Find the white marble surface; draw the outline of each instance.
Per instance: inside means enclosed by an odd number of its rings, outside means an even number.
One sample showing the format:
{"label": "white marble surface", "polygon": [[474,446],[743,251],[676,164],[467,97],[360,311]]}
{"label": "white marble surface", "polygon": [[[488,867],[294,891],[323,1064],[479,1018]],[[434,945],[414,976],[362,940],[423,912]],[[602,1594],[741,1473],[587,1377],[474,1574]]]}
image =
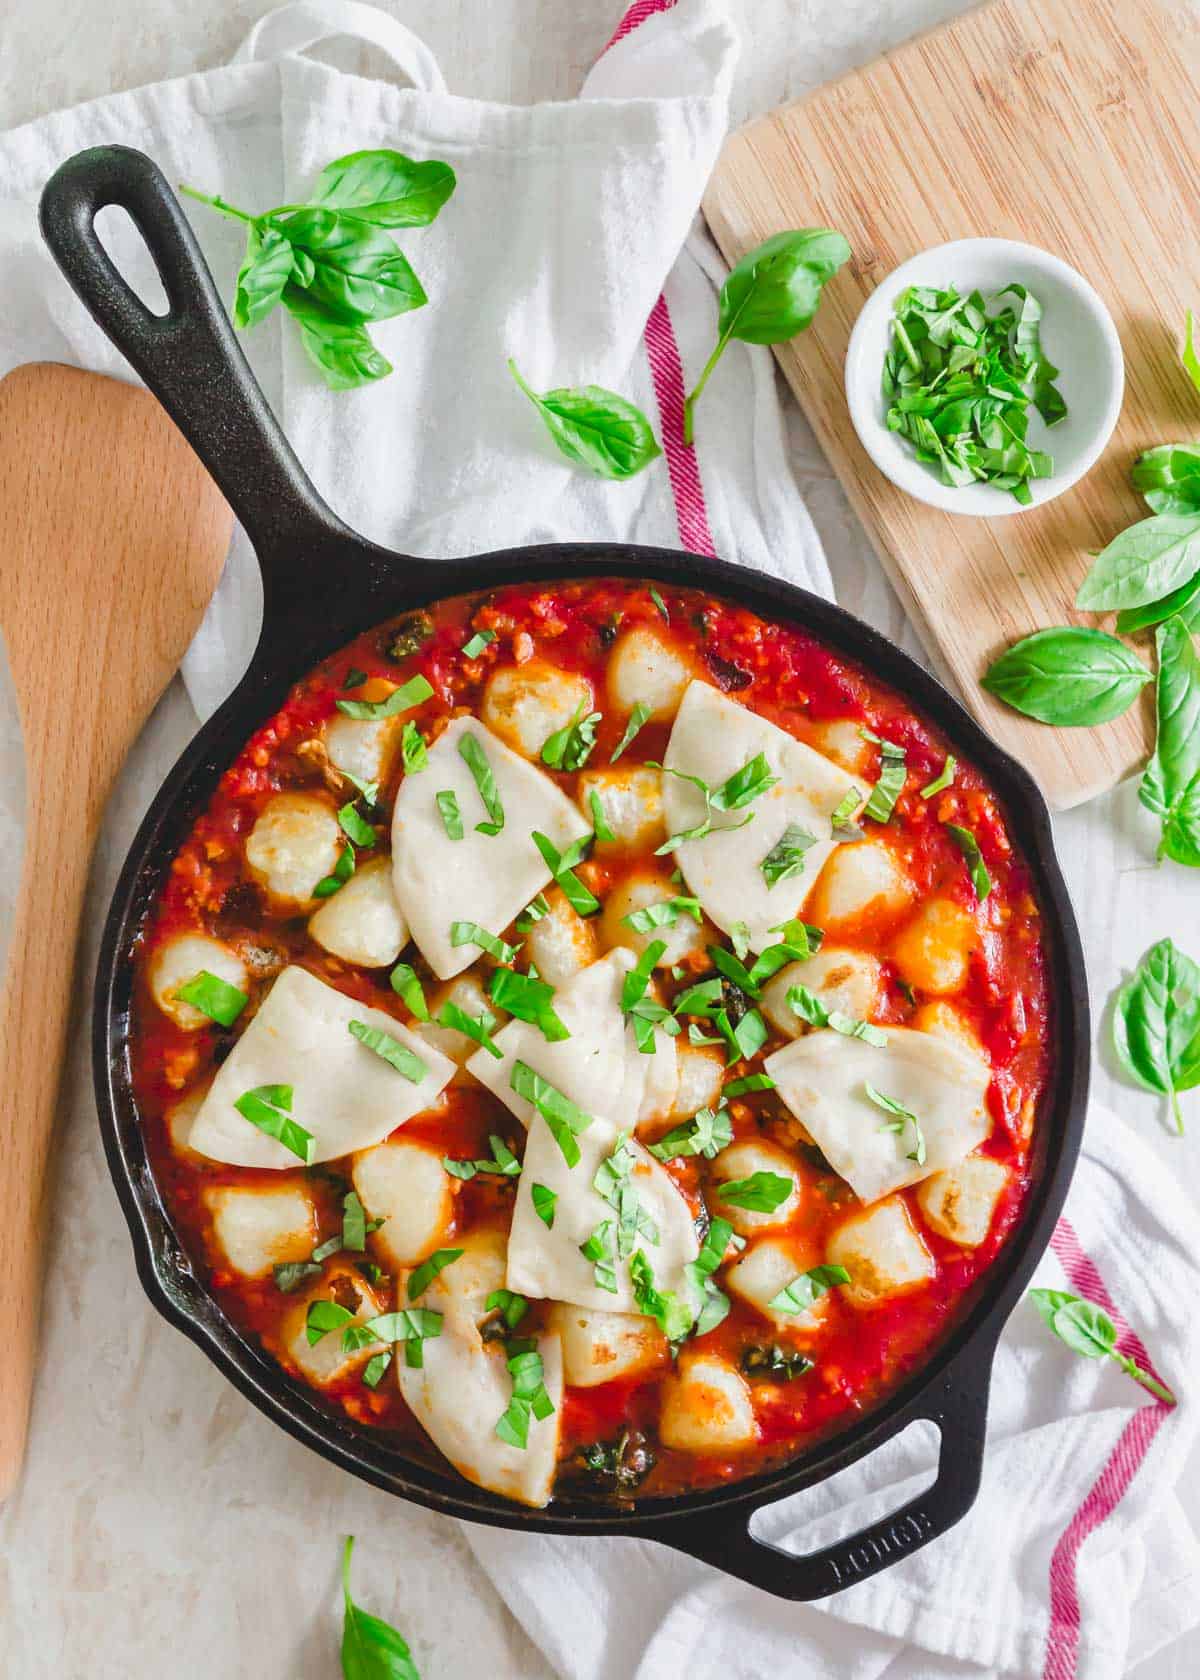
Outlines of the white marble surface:
{"label": "white marble surface", "polygon": [[[355,1572],[361,1599],[404,1629],[425,1680],[475,1673],[543,1680],[550,1672],[481,1573],[456,1527],[359,1485],[294,1444],[239,1397],[196,1350],[155,1316],[140,1291],[98,1143],[81,1025],[64,1091],[41,1366],[27,1474],[0,1519],[0,1671],[9,1680],[55,1675],[136,1680],[163,1672],[228,1680],[325,1680],[337,1672],[337,1538],[348,1531],[361,1536]],[[0,129],[99,93],[222,63],[269,0],[43,0],[0,0]],[[621,0],[381,0],[431,43],[455,91],[503,101],[571,97],[621,12]],[[1156,865],[1132,784],[1057,823],[1060,849],[1083,925],[1098,1023],[1111,990],[1149,941],[1171,931],[1200,956],[1196,879]],[[958,0],[757,0],[747,9],[734,119],[742,120],[963,9]],[[916,644],[808,428],[788,401],[793,467],[826,545],[841,601],[914,649]],[[165,697],[129,766],[110,812],[94,873],[92,901],[100,912],[139,814],[194,725],[178,684]],[[1153,1099],[1120,1083],[1102,1044],[1096,1057],[1095,1090],[1139,1127],[1146,1142],[1200,1195],[1200,1145],[1168,1135]],[[0,692],[0,804],[11,813],[21,776],[19,739],[8,692]],[[1181,1680],[1200,1671],[1200,1642],[1193,1640],[1154,1660],[1154,1680]],[[19,837],[11,817],[0,828],[11,883]],[[1200,1523],[1200,1473],[1183,1495]],[[91,970],[97,929],[90,927],[83,957]]]}

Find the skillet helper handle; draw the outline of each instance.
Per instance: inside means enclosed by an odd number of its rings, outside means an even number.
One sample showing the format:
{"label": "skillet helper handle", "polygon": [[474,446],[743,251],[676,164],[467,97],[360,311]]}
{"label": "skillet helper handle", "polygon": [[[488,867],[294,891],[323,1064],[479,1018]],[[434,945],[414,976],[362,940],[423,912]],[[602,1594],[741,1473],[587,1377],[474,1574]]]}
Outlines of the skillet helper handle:
{"label": "skillet helper handle", "polygon": [[994,1347],[971,1347],[950,1367],[937,1391],[912,1409],[904,1424],[924,1417],[938,1425],[940,1439],[937,1475],[931,1486],[903,1505],[841,1540],[810,1553],[795,1554],[751,1535],[749,1525],[753,1504],[734,1513],[682,1518],[670,1530],[653,1531],[653,1537],[779,1597],[794,1601],[816,1601],[871,1577],[947,1532],[968,1513],[978,1493],[984,1452],[989,1378]]}
{"label": "skillet helper handle", "polygon": [[[241,349],[188,220],[163,173],[148,156],[132,148],[114,145],[86,149],[65,161],[45,185],[39,206],[43,237],[64,275],[94,318],[167,410],[217,483],[261,557],[347,538],[350,534],[316,492],[271,411]],[[102,244],[94,224],[99,211],[113,205],[126,209],[155,262],[170,307],[164,315],[154,314],[125,281]]]}

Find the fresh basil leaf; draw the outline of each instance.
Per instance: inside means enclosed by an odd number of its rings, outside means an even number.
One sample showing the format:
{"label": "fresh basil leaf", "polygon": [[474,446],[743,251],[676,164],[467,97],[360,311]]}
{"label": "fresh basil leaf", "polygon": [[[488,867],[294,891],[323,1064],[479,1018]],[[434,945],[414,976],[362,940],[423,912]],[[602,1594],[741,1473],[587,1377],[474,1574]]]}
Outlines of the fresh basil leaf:
{"label": "fresh basil leaf", "polygon": [[377,836],[375,830],[359,813],[352,801],[341,807],[338,812],[339,825],[350,840],[357,846],[364,849],[372,848],[376,844]]}
{"label": "fresh basil leaf", "polygon": [[275,1139],[307,1165],[311,1165],[314,1158],[316,1143],[315,1137],[290,1116],[294,1092],[291,1085],[277,1084],[259,1086],[244,1093],[234,1101],[234,1106],[240,1114],[263,1133]]}
{"label": "fresh basil leaf", "polygon": [[639,1312],[654,1319],[670,1342],[676,1342],[686,1336],[692,1325],[694,1316],[690,1306],[672,1291],[660,1291],[656,1284],[651,1264],[643,1249],[636,1249],[630,1260],[630,1277],[634,1292],[635,1303]]}
{"label": "fresh basil leaf", "polygon": [[913,1151],[907,1153],[906,1158],[923,1167],[926,1161],[926,1140],[917,1115],[908,1107],[896,1099],[883,1093],[868,1081],[864,1085],[865,1093],[870,1101],[884,1112],[897,1117],[895,1121],[884,1125],[880,1129],[894,1132],[902,1136],[908,1127],[912,1127],[914,1143]]}
{"label": "fresh basil leaf", "polygon": [[778,783],[781,779],[773,773],[765,755],[761,752],[756,754],[734,773],[717,789],[710,795],[712,808],[723,812],[737,810],[752,802]]}
{"label": "fresh basil leaf", "polygon": [[401,741],[401,750],[403,767],[406,774],[415,774],[428,767],[428,755],[426,742],[414,722],[407,720],[403,726]]}
{"label": "fresh basil leaf", "polygon": [[330,388],[336,390],[352,389],[388,376],[393,371],[392,365],[374,345],[363,322],[338,319],[319,301],[298,285],[289,282],[282,295],[282,303],[298,325],[302,348]]}
{"label": "fresh basil leaf", "polygon": [[1194,322],[1192,310],[1187,310],[1186,315],[1185,341],[1181,357],[1182,366],[1196,389],[1200,391],[1200,359],[1197,355],[1194,343]]}
{"label": "fresh basil leaf", "polygon": [[531,837],[546,865],[572,907],[582,916],[589,916],[600,909],[600,902],[575,874],[568,860],[572,855],[572,848],[562,854],[548,836],[534,830]]}
{"label": "fresh basil leaf", "polygon": [[814,1369],[814,1361],[799,1351],[781,1348],[778,1344],[765,1345],[752,1345],[743,1350],[740,1363],[742,1372],[752,1380],[764,1378],[772,1382],[790,1381]]}
{"label": "fresh basil leaf", "polygon": [[357,220],[388,228],[425,226],[433,221],[456,187],[455,171],[441,160],[415,161],[397,151],[380,149],[354,152],[327,164],[319,176],[312,195],[313,204],[351,213]]}
{"label": "fresh basil leaf", "polygon": [[1184,1131],[1179,1093],[1200,1085],[1200,967],[1167,937],[1150,948],[1129,980],[1117,991],[1112,1014],[1114,1047],[1122,1067],[1139,1085],[1168,1097],[1178,1131]]}
{"label": "fresh basil leaf", "polygon": [[946,822],[945,827],[963,854],[978,898],[981,903],[987,899],[991,891],[991,880],[976,837],[971,831],[959,825]]}
{"label": "fresh basil leaf", "polygon": [[745,1210],[772,1214],[794,1194],[795,1184],[791,1177],[765,1171],[758,1171],[746,1178],[722,1182],[717,1187],[716,1193],[720,1199]]}
{"label": "fresh basil leaf", "polygon": [[771,849],[762,859],[759,866],[768,887],[773,889],[779,882],[803,873],[805,852],[817,843],[817,837],[796,823],[789,823]]}
{"label": "fresh basil leaf", "polygon": [[535,924],[550,914],[550,906],[544,894],[539,893],[516,919],[516,928],[518,932],[528,933]]}
{"label": "fresh basil leaf", "polygon": [[1159,665],[1156,689],[1157,736],[1155,749],[1142,778],[1138,794],[1143,805],[1160,818],[1163,830],[1157,854],[1189,867],[1200,867],[1200,663],[1191,634],[1181,621],[1174,617],[1158,628],[1156,638]]}
{"label": "fresh basil leaf", "polygon": [[426,1339],[437,1339],[442,1333],[443,1313],[425,1308],[407,1308],[379,1315],[359,1324],[350,1325],[342,1331],[342,1346],[344,1351],[353,1352],[376,1341],[391,1343],[403,1341],[412,1345]]}
{"label": "fresh basil leaf", "polygon": [[526,383],[511,357],[507,366],[517,384],[538,411],[559,451],[570,460],[603,478],[623,480],[639,472],[662,453],[646,416],[633,404],[616,393],[594,385],[577,388],[556,388],[539,395]]}
{"label": "fresh basil leaf", "polygon": [[731,1100],[738,1096],[777,1088],[777,1082],[765,1074],[753,1074],[731,1082],[725,1086],[723,1094],[725,1098]]}
{"label": "fresh basil leaf", "polygon": [[619,1293],[615,1262],[614,1236],[615,1220],[606,1219],[599,1223],[585,1242],[579,1245],[579,1251],[593,1266],[593,1283],[597,1288],[613,1294]]}
{"label": "fresh basil leaf", "polygon": [[945,790],[953,784],[957,768],[957,760],[953,755],[947,754],[942,768],[937,777],[932,780],[920,790],[921,799],[928,799]]}
{"label": "fresh basil leaf", "polygon": [[365,1242],[368,1229],[365,1213],[361,1200],[355,1191],[350,1190],[343,1199],[343,1210],[342,1229],[340,1243],[343,1250],[355,1253],[365,1253]]}
{"label": "fresh basil leaf", "polygon": [[377,1387],[390,1367],[393,1361],[393,1352],[390,1348],[372,1356],[364,1367],[362,1380],[366,1386],[373,1389]]}
{"label": "fresh basil leaf", "polygon": [[489,629],[484,629],[473,634],[463,646],[462,651],[464,657],[470,660],[476,659],[496,638],[496,631]]}
{"label": "fresh basil leaf", "polygon": [[453,790],[439,790],[435,795],[435,803],[442,820],[447,837],[454,842],[464,839],[465,831],[456,795]]}
{"label": "fresh basil leaf", "polygon": [[354,1537],[348,1535],[343,1549],[342,1578],[344,1605],[344,1622],[340,1656],[343,1680],[421,1680],[408,1645],[397,1631],[387,1623],[365,1612],[355,1604],[350,1591],[350,1566]]}
{"label": "fresh basil leaf", "polygon": [[887,1034],[881,1029],[870,1023],[850,1016],[838,1009],[828,1012],[826,1024],[829,1028],[845,1036],[859,1039],[878,1048],[886,1047],[888,1041]]}
{"label": "fresh basil leaf", "polygon": [[1126,609],[1117,615],[1116,628],[1120,634],[1131,634],[1177,616],[1190,631],[1200,630],[1200,569],[1188,582],[1161,599],[1142,607]]}
{"label": "fresh basil leaf", "polygon": [[1163,444],[1151,448],[1138,457],[1131,472],[1131,483],[1154,513],[1187,513],[1200,511],[1200,448],[1191,444]]}
{"label": "fresh basil leaf", "polygon": [[1098,556],[1077,595],[1076,606],[1094,612],[1117,611],[1150,605],[1191,581],[1200,568],[1200,512],[1189,514],[1159,514],[1138,522],[1118,535]]}
{"label": "fresh basil leaf", "polygon": [[347,844],[342,851],[332,873],[318,881],[313,890],[313,897],[320,899],[332,896],[342,888],[355,872],[355,853],[352,845]]}
{"label": "fresh basil leaf", "polygon": [[651,599],[656,609],[666,623],[670,624],[670,614],[659,591],[653,585],[648,589]]}
{"label": "fresh basil leaf", "polygon": [[202,970],[177,989],[175,995],[178,1000],[188,1004],[219,1025],[228,1028],[233,1026],[249,1001],[248,995],[228,982],[206,970]]}
{"label": "fresh basil leaf", "polygon": [[906,750],[897,744],[882,738],[868,730],[862,730],[863,737],[879,746],[882,760],[880,775],[868,798],[863,814],[880,823],[888,822],[906,782]]}
{"label": "fresh basil leaf", "polygon": [[336,704],[339,711],[356,720],[373,721],[396,716],[432,697],[434,691],[427,678],[418,673],[393,691],[383,701],[373,702],[338,700]]}
{"label": "fresh basil leaf", "polygon": [[401,962],[394,967],[390,976],[390,983],[393,991],[397,993],[413,1015],[422,1022],[429,1022],[430,1014],[423,988],[414,968],[409,964]]}
{"label": "fresh basil leaf", "polygon": [[596,744],[596,729],[601,719],[601,712],[593,711],[584,716],[585,706],[581,703],[570,722],[546,738],[541,750],[542,761],[550,767],[568,772],[575,772],[585,766]]}
{"label": "fresh basil leaf", "polygon": [[313,1347],[327,1334],[352,1320],[355,1315],[334,1300],[323,1299],[310,1302],[306,1315],[305,1332],[307,1343]]}
{"label": "fresh basil leaf", "polygon": [[512,963],[520,947],[512,946],[472,921],[456,921],[451,924],[450,934],[451,944],[455,948],[470,944],[476,945],[502,964]]}
{"label": "fresh basil leaf", "polygon": [[553,1228],[557,1198],[558,1193],[541,1184],[535,1182],[531,1187],[531,1198],[534,1211],[548,1229]]}
{"label": "fresh basil leaf", "polygon": [[528,1302],[525,1297],[507,1288],[499,1288],[488,1295],[485,1301],[485,1311],[489,1312],[498,1311],[509,1329],[516,1329],[528,1311]]}
{"label": "fresh basil leaf", "polygon": [[281,302],[284,288],[292,277],[295,265],[293,247],[282,232],[253,222],[248,231],[246,252],[237,276],[233,312],[234,327],[245,329],[258,325]]}
{"label": "fresh basil leaf", "polygon": [[798,1275],[768,1302],[768,1309],[790,1315],[805,1313],[832,1288],[850,1282],[850,1273],[839,1264],[812,1268]]}
{"label": "fresh basil leaf", "polygon": [[863,838],[863,831],[854,820],[864,799],[862,792],[856,787],[851,787],[838,803],[830,817],[832,838],[841,841],[856,841]]}
{"label": "fresh basil leaf", "polygon": [[502,967],[494,970],[489,980],[489,993],[495,1003],[517,1018],[536,1025],[548,1042],[560,1042],[570,1037],[569,1030],[552,1007],[555,988],[539,978],[521,974],[509,968]]}
{"label": "fresh basil leaf", "polygon": [[471,1017],[458,1005],[448,999],[443,1005],[437,1019],[438,1024],[460,1032],[476,1041],[496,1059],[502,1059],[503,1053],[493,1040],[491,1035],[498,1019],[485,1009],[478,1017]]}
{"label": "fresh basil leaf", "polygon": [[410,1302],[422,1294],[444,1269],[462,1256],[465,1251],[461,1248],[438,1249],[411,1272],[407,1285],[407,1295]]}
{"label": "fresh basil leaf", "polygon": [[994,662],[982,679],[982,686],[1017,711],[1052,725],[1071,727],[1093,726],[1108,722],[1125,712],[1151,677],[1151,673],[1120,640],[1094,628],[1070,626],[1039,631],[1017,642]]}
{"label": "fresh basil leaf", "polygon": [[351,323],[379,321],[421,307],[428,299],[408,260],[386,232],[337,209],[313,206],[271,213],[260,221],[283,234],[295,249],[309,259],[313,271],[303,289],[337,319]]}
{"label": "fresh basil leaf", "polygon": [[594,833],[598,842],[614,842],[616,837],[607,820],[600,795],[595,788],[589,790],[588,800],[593,822]]}
{"label": "fresh basil leaf", "polygon": [[320,1275],[323,1269],[319,1261],[311,1260],[276,1264],[273,1268],[273,1275],[276,1286],[282,1293],[291,1293],[303,1283],[316,1276]]}
{"label": "fresh basil leaf", "polygon": [[723,1105],[716,1109],[702,1108],[689,1120],[669,1132],[657,1143],[650,1146],[650,1153],[663,1162],[683,1157],[702,1155],[711,1160],[732,1141],[732,1123],[727,1109]]}
{"label": "fresh basil leaf", "polygon": [[1142,1368],[1130,1357],[1120,1354],[1116,1347],[1117,1330],[1109,1316],[1095,1304],[1068,1292],[1034,1288],[1028,1294],[1044,1321],[1058,1338],[1074,1352],[1091,1359],[1111,1358],[1122,1370],[1168,1405],[1176,1405],[1176,1397],[1149,1372]]}
{"label": "fresh basil leaf", "polygon": [[610,757],[610,764],[615,764],[630,745],[650,717],[652,709],[642,701],[635,702],[625,730],[617,746]]}
{"label": "fresh basil leaf", "polygon": [[[750,950],[750,931],[745,921],[736,921],[730,931],[730,938],[735,954],[739,960],[744,961]],[[775,884],[769,881],[768,885]]]}
{"label": "fresh basil leaf", "polygon": [[519,1096],[533,1105],[545,1120],[569,1167],[576,1166],[581,1158],[576,1136],[592,1124],[594,1117],[586,1113],[543,1077],[518,1058],[513,1064],[510,1075],[510,1087]]}
{"label": "fresh basil leaf", "polygon": [[823,286],[850,257],[850,248],[843,235],[827,229],[807,228],[779,233],[745,255],[729,274],[720,293],[717,342],[694,388],[684,403],[684,442],[693,442],[693,409],[731,338],[755,344],[783,343],[808,326],[817,310]]}
{"label": "fresh basil leaf", "polygon": [[378,1056],[410,1082],[418,1085],[428,1074],[428,1067],[413,1051],[389,1034],[357,1020],[348,1022],[348,1032],[367,1048]]}
{"label": "fresh basil leaf", "polygon": [[623,1012],[628,1014],[645,998],[655,967],[666,951],[666,941],[654,940],[645,949],[623,979],[620,1003]]}
{"label": "fresh basil leaf", "polygon": [[673,897],[628,913],[620,920],[634,932],[647,933],[660,926],[674,926],[681,914],[691,916],[698,924],[703,919],[699,901],[691,897]]}
{"label": "fresh basil leaf", "polygon": [[507,1365],[512,1381],[512,1398],[505,1412],[497,1422],[494,1433],[507,1444],[523,1450],[527,1448],[531,1419],[544,1420],[553,1414],[555,1409],[545,1388],[543,1362],[533,1341],[509,1343]]}
{"label": "fresh basil leaf", "polygon": [[474,735],[464,734],[459,737],[457,745],[458,751],[470,771],[488,815],[489,822],[476,824],[476,830],[493,836],[504,828],[504,810],[495,777],[482,746]]}

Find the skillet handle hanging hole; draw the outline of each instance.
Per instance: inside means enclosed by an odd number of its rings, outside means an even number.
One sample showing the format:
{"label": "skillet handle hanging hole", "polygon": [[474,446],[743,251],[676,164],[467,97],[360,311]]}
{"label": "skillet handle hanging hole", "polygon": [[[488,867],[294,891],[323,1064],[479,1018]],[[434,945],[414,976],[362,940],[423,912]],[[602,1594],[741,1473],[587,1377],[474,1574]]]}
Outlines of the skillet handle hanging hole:
{"label": "skillet handle hanging hole", "polygon": [[779,1597],[794,1601],[815,1601],[864,1581],[946,1533],[968,1513],[978,1493],[984,1451],[988,1385],[993,1348],[966,1350],[935,1392],[902,1417],[900,1427],[925,1418],[937,1426],[939,1437],[937,1472],[932,1483],[912,1499],[839,1540],[809,1553],[797,1554],[751,1533],[750,1523],[755,1511],[766,1503],[760,1498],[727,1514],[720,1512],[679,1518],[672,1526],[647,1530],[652,1537]]}
{"label": "skillet handle hanging hole", "polygon": [[[271,411],[243,353],[182,206],[157,164],[138,150],[116,145],[91,148],[68,158],[49,179],[40,199],[40,228],[53,257],[83,304],[170,414],[222,490],[270,573],[269,556],[343,540],[352,535],[318,496]],[[153,259],[167,300],[165,312],[155,314],[128,284],[98,236],[95,218],[110,205],[124,208]]]}

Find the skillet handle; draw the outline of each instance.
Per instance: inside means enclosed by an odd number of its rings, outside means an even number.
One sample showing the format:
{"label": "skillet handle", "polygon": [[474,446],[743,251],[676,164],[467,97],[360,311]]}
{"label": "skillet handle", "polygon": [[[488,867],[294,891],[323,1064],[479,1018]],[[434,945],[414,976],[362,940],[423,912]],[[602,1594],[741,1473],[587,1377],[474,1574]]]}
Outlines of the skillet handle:
{"label": "skillet handle", "polygon": [[925,1397],[903,1419],[903,1425],[923,1417],[937,1424],[940,1436],[937,1476],[932,1485],[902,1506],[843,1539],[811,1553],[797,1555],[751,1535],[748,1521],[757,1506],[752,1503],[730,1516],[723,1512],[677,1519],[675,1525],[649,1531],[650,1536],[777,1596],[794,1601],[814,1601],[867,1579],[947,1532],[969,1511],[978,1493],[984,1452],[988,1388],[994,1346],[982,1351],[971,1345],[947,1373],[937,1391]]}
{"label": "skillet handle", "polygon": [[[163,173],[150,158],[135,149],[117,145],[91,148],[66,159],[46,184],[40,202],[41,231],[60,269],[92,315],[170,414],[219,486],[264,562],[268,588],[289,554],[353,537],[317,494],[272,413],[238,343],[193,232]],[[155,315],[124,280],[99,239],[94,224],[98,212],[111,204],[125,208],[152,255],[168,299],[168,313]]]}

